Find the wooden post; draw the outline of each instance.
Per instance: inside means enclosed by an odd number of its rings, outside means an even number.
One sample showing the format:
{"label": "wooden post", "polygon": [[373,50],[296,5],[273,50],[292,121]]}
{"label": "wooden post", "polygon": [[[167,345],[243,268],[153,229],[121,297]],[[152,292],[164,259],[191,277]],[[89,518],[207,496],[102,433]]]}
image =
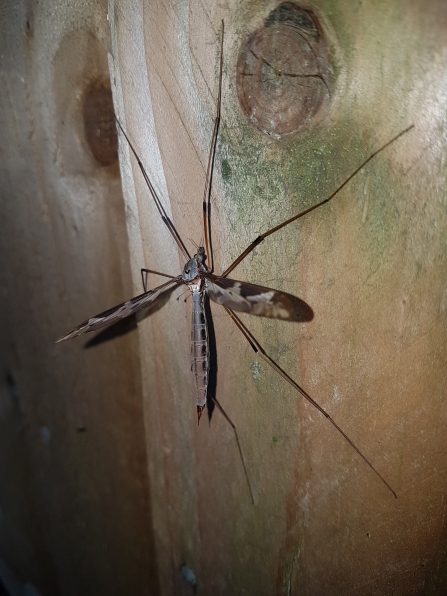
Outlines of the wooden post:
{"label": "wooden post", "polygon": [[[32,456],[18,452],[32,479],[6,485],[23,487],[40,525],[35,535],[21,508],[13,527],[27,537],[13,548],[0,538],[0,552],[18,574],[44,588],[66,594],[295,594],[437,594],[445,583],[444,544],[445,484],[446,251],[444,66],[446,9],[440,0],[410,4],[394,0],[385,5],[315,2],[299,13],[292,3],[110,1],[107,11],[111,34],[109,46],[104,10],[67,9],[48,24],[51,2],[29,17],[24,4],[7,14],[23,42],[5,59],[2,128],[6,131],[2,255],[6,291],[2,295],[5,377],[11,394],[20,397],[20,410],[11,396],[6,428],[23,420],[22,434]],[[211,305],[217,342],[217,397],[237,427],[255,502],[251,502],[233,431],[217,409],[197,427],[189,352],[190,303],[174,295],[132,332],[86,351],[83,340],[55,347],[51,342],[78,322],[141,291],[141,266],[177,275],[185,265],[158,214],[127,144],[120,138],[121,197],[115,162],[100,166],[95,136],[85,131],[85,97],[102,96],[107,80],[106,51],[115,110],[184,241],[202,242],[201,205],[217,96],[222,18],[225,22],[222,117],[214,178],[212,224],[217,273],[226,268],[257,235],[329,196],[368,156],[412,123],[416,127],[378,155],[329,203],[267,238],[230,276],[289,292],[309,303],[314,319],[302,324],[244,316],[243,320],[271,357],[327,411],[395,489],[396,500],[327,420],[259,359],[221,308]],[[41,539],[46,555],[24,555],[29,542],[38,553]],[[182,565],[196,575],[197,587],[187,584]],[[12,511],[12,498],[4,495],[1,510]],[[306,71],[293,61],[303,51]],[[261,84],[244,86],[254,72]],[[13,452],[14,438],[2,440]],[[163,279],[149,276],[152,288]]]}
{"label": "wooden post", "polygon": [[[165,482],[152,483],[159,553],[170,552],[160,560],[162,583],[168,585],[182,561],[194,570],[204,593],[285,592],[306,587],[313,593],[337,593],[372,582],[382,594],[387,584],[384,562],[402,594],[409,577],[392,572],[407,557],[408,535],[399,531],[406,516],[428,502],[426,495],[414,486],[414,466],[427,457],[417,439],[430,390],[445,352],[445,340],[425,345],[427,328],[442,326],[436,314],[443,293],[440,233],[434,233],[425,257],[427,226],[446,224],[434,198],[433,173],[421,161],[421,151],[430,151],[426,130],[434,126],[420,116],[428,92],[417,94],[422,69],[434,102],[440,74],[426,51],[426,37],[442,33],[435,26],[414,30],[409,13],[396,1],[382,14],[371,8],[352,13],[348,3],[326,12],[324,4],[313,7],[331,48],[332,74],[327,77],[330,96],[316,117],[295,134],[274,139],[251,126],[238,104],[235,66],[246,38],[261,29],[270,9],[233,3],[225,12],[212,2],[199,9],[185,3],[120,4],[115,10],[116,36],[115,72],[121,73],[122,116],[183,237],[200,241],[200,203],[217,93],[220,19],[225,18],[223,117],[216,166],[213,221],[217,262],[223,269],[259,233],[330,194],[368,155],[412,122],[417,128],[379,156],[329,206],[267,239],[233,276],[287,290],[307,300],[316,314],[311,324],[299,325],[259,320],[246,321],[272,356],[320,402],[377,466],[400,496],[397,502],[326,421],[257,360],[225,316],[214,308],[219,359],[217,395],[238,427],[257,504],[252,508],[231,430],[217,415],[195,431],[192,385],[187,373],[189,308],[159,311],[160,323],[141,341],[150,344],[150,362],[160,362],[157,379],[163,378],[162,405],[177,404],[171,417],[156,417],[161,401],[148,400],[152,463],[165,451]],[[140,217],[147,219],[135,229],[147,235],[145,265],[175,273],[182,267],[166,231],[162,229],[134,163]],[[407,65],[418,37],[424,38],[420,67]],[[439,418],[432,416],[429,427],[439,428],[434,455],[443,439]],[[427,528],[412,540],[414,556],[421,556],[420,545]],[[151,363],[145,383],[148,394],[155,374]],[[430,498],[431,504],[442,496],[442,480]],[[429,217],[421,207],[426,201],[437,214]],[[171,543],[166,545],[168,527],[173,527]],[[429,277],[438,290],[431,294]],[[425,316],[415,304],[424,303]]]}
{"label": "wooden post", "polygon": [[152,537],[141,393],[140,358],[136,333],[84,350],[85,340],[55,346],[56,338],[80,320],[123,299],[134,291],[129,274],[129,254],[116,147],[107,56],[110,40],[106,4],[68,2],[61,5],[50,1],[42,3],[12,2],[1,5],[1,128],[2,132],[1,199],[1,341],[2,390],[1,405],[0,556],[19,579],[33,583],[41,594],[143,594],[158,583]]}

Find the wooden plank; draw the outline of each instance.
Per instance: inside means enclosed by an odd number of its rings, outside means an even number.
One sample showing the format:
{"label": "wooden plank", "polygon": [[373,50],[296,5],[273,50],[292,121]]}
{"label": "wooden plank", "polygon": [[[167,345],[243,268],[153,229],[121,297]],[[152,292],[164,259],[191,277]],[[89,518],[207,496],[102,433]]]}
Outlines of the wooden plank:
{"label": "wooden plank", "polygon": [[[413,91],[422,69],[408,65],[419,34],[440,43],[441,29],[431,20],[441,4],[431,3],[429,21],[414,19],[400,1],[387,6],[386,17],[372,6],[351,10],[351,3],[313,6],[327,37],[333,72],[329,78],[331,98],[297,134],[276,139],[259,132],[246,118],[237,100],[236,65],[243,42],[263,24],[273,6],[182,2],[114,3],[114,76],[119,113],[183,238],[201,239],[200,206],[217,94],[220,20],[225,19],[223,114],[216,161],[213,219],[217,266],[224,268],[262,231],[330,194],[370,153],[414,121],[417,129],[371,162],[330,206],[269,238],[234,273],[234,277],[286,290],[306,300],[315,311],[313,322],[303,325],[252,319],[245,321],[273,357],[323,405],[380,470],[400,496],[397,502],[331,426],[254,356],[226,316],[214,308],[218,351],[217,395],[238,427],[256,502],[252,507],[231,429],[216,411],[211,421],[195,429],[194,394],[188,369],[189,305],[172,301],[146,323],[141,337],[147,374],[143,377],[150,467],[157,480],[151,483],[161,584],[166,594],[180,593],[179,566],[185,562],[197,576],[201,594],[288,593],[306,589],[309,594],[386,593],[389,582],[403,595],[413,581],[424,582],[425,575],[417,563],[434,555],[427,542],[431,531],[422,507],[435,508],[442,501],[445,467],[440,473],[436,455],[445,441],[440,417],[426,417],[424,398],[438,400],[445,394],[436,380],[445,358],[445,340],[440,341],[440,320],[435,313],[442,293],[440,237],[434,233],[430,253],[421,263],[423,282],[415,277],[430,220],[421,208],[421,193],[431,205],[443,230],[446,222],[434,198],[433,167],[428,175],[420,152],[431,153],[434,125],[419,116],[427,94]],[[160,224],[135,162],[125,160],[125,197],[132,210],[130,240],[133,254],[144,255],[144,265],[176,274],[183,264],[170,237]],[[429,96],[435,98],[442,76],[425,51],[419,54]],[[436,430],[430,463],[422,465],[421,422]],[[404,529],[406,517],[425,520],[411,541],[411,556],[407,555],[409,535]],[[437,468],[429,496],[419,489]],[[415,301],[427,303],[428,316],[417,311]],[[428,328],[437,338],[427,351]],[[429,300],[430,278],[437,289]],[[133,266],[135,284],[140,262]]]}
{"label": "wooden plank", "polygon": [[[31,580],[46,594],[192,593],[180,570],[184,564],[196,575],[199,594],[381,594],[437,593],[445,583],[444,534],[446,469],[445,398],[445,153],[443,96],[446,10],[440,0],[408,3],[393,0],[386,5],[316,2],[311,7],[326,40],[328,65],[322,68],[323,46],[313,55],[324,73],[327,91],[318,110],[307,112],[300,130],[278,137],[277,122],[267,135],[268,119],[248,118],[238,100],[237,72],[243,46],[255,32],[263,43],[269,34],[265,23],[276,3],[109,2],[110,46],[104,7],[40,4],[32,13],[25,3],[3,8],[2,111],[3,146],[1,269],[4,274],[1,339],[5,378],[1,416],[2,476],[9,480],[0,484],[3,529],[20,537],[13,546],[0,540],[0,553],[20,577]],[[287,291],[305,300],[314,311],[313,321],[303,324],[247,317],[243,319],[271,356],[324,407],[388,480],[398,495],[397,501],[329,423],[256,357],[226,315],[213,307],[218,355],[216,395],[237,426],[255,499],[253,507],[231,428],[217,411],[197,427],[189,353],[190,303],[171,299],[128,334],[89,350],[82,350],[83,340],[55,347],[51,342],[81,320],[140,292],[140,268],[144,266],[178,275],[184,263],[157,214],[126,144],[120,145],[121,197],[116,164],[99,167],[87,143],[82,112],[94,80],[107,80],[107,49],[115,108],[183,238],[201,242],[201,202],[217,95],[220,22],[225,18],[223,113],[217,152],[212,214],[216,268],[222,270],[261,232],[330,195],[369,154],[413,122],[416,129],[378,156],[328,205],[269,237],[234,271],[234,277]],[[29,455],[16,449],[23,473],[19,480],[7,474],[16,440],[11,429],[20,423]],[[278,26],[276,40],[262,45],[282,56],[297,40]],[[278,91],[287,70],[273,65],[267,81]],[[11,487],[28,495],[15,511]]]}
{"label": "wooden plank", "polygon": [[2,306],[2,367],[9,389],[2,408],[2,460],[0,553],[20,579],[32,582],[42,594],[106,594],[143,593],[156,580],[150,530],[150,511],[140,385],[140,364],[136,332],[87,350],[83,341],[55,347],[54,340],[79,319],[132,293],[124,213],[116,152],[109,155],[108,165],[101,164],[110,148],[100,143],[90,150],[85,114],[87,102],[96,111],[96,134],[111,115],[100,108],[109,79],[107,57],[109,38],[105,3],[11,3],[2,5],[1,127],[2,131],[2,232],[1,236]]}

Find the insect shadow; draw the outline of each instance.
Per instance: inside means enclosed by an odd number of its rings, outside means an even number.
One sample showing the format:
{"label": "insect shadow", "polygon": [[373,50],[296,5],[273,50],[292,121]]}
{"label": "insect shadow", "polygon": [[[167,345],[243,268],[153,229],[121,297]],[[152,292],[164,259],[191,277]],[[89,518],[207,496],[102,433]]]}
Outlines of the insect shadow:
{"label": "insect shadow", "polygon": [[[217,381],[217,362],[213,327],[210,343],[209,310],[208,298],[221,305],[245,338],[257,356],[262,359],[322,414],[357,453],[393,495],[398,496],[385,479],[329,414],[268,355],[249,329],[235,313],[240,312],[263,317],[274,318],[295,322],[310,321],[314,316],[310,306],[295,296],[270,288],[236,280],[227,277],[254,249],[270,235],[329,202],[378,154],[415,126],[410,126],[396,135],[372,154],[328,197],[261,234],[219,275],[214,274],[214,262],[211,238],[211,190],[215,155],[221,112],[221,103],[223,60],[223,41],[224,25],[222,21],[219,85],[216,114],[208,161],[203,202],[203,218],[204,246],[198,246],[196,254],[191,257],[173,222],[168,215],[136,151],[121,123],[117,119],[117,124],[128,144],[138,164],[162,221],[167,228],[186,262],[181,274],[176,276],[148,269],[141,269],[144,293],[86,320],[58,340],[64,341],[85,333],[104,328],[145,311],[147,316],[162,307],[175,288],[185,285],[191,291],[192,305],[191,336],[191,368],[195,382],[198,421],[210,398],[233,428],[253,504],[254,500],[236,428],[215,396]],[[146,286],[148,272],[167,278],[166,282],[150,290]],[[125,327],[111,332],[113,336],[129,332]],[[100,342],[96,337],[89,346]],[[134,318],[131,327],[137,322]],[[206,263],[208,256],[210,263]]]}
{"label": "insect shadow", "polygon": [[162,308],[169,300],[171,295],[176,287],[172,287],[161,293],[159,297],[139,312],[134,313],[123,319],[117,321],[96,334],[92,339],[85,343],[84,349],[89,349],[127,334],[137,329],[138,323],[147,318]]}

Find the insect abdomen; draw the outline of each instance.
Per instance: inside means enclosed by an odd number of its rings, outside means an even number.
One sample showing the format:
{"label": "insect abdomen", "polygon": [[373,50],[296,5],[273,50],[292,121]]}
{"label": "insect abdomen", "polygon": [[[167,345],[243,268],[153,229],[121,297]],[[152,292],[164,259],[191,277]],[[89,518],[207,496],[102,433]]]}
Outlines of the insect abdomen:
{"label": "insect abdomen", "polygon": [[192,293],[192,300],[191,349],[192,371],[194,375],[197,396],[196,400],[199,417],[206,403],[208,381],[209,361],[208,330],[204,307],[204,297],[202,293]]}

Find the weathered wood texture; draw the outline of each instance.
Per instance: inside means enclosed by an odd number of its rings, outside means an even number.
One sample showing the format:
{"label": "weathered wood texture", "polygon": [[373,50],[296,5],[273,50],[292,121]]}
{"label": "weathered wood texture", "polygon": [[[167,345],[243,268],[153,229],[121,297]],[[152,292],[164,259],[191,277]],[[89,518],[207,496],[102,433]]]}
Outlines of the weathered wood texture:
{"label": "weathered wood texture", "polygon": [[[106,4],[86,2],[13,2],[0,5],[1,138],[1,220],[0,259],[2,276],[1,307],[1,360],[2,380],[0,432],[0,554],[17,576],[34,584],[42,594],[143,594],[155,580],[154,554],[152,549],[137,337],[133,334],[86,351],[81,342],[56,347],[54,340],[88,313],[105,307],[132,293],[127,237],[118,163],[109,156],[109,166],[102,166],[89,149],[84,121],[86,104],[102,103],[109,79],[107,57],[110,36]],[[98,159],[108,155],[99,146]]]}
{"label": "weathered wood texture", "polygon": [[[4,13],[6,51],[2,57],[3,107],[2,211],[6,234],[2,235],[2,355],[10,389],[16,381],[18,398],[4,397],[2,441],[19,461],[23,474],[2,484],[0,524],[17,539],[0,541],[1,553],[16,571],[36,582],[45,594],[134,593],[191,594],[179,570],[184,563],[197,575],[199,594],[434,595],[445,585],[446,388],[446,218],[445,202],[447,10],[441,0],[384,3],[312,2],[327,37],[332,70],[329,99],[298,133],[277,140],[256,129],[241,111],[236,95],[236,63],[243,43],[276,5],[272,2],[143,2],[124,0],[108,3],[111,38],[109,62],[115,108],[183,238],[201,242],[201,202],[217,95],[220,21],[225,18],[223,113],[216,160],[213,223],[216,269],[223,270],[256,235],[329,195],[373,151],[411,123],[417,127],[371,162],[331,203],[267,239],[234,273],[234,277],[288,291],[307,301],[315,318],[305,325],[243,318],[271,356],[319,402],[367,455],[400,497],[395,499],[325,419],[252,354],[246,342],[225,314],[213,307],[218,353],[217,397],[237,425],[255,499],[252,506],[232,430],[218,411],[197,427],[189,359],[190,304],[172,298],[131,333],[86,351],[83,340],[55,347],[50,342],[81,320],[140,291],[140,266],[178,275],[184,263],[161,223],[127,145],[120,146],[124,209],[115,165],[100,168],[89,153],[79,113],[84,91],[95,78],[106,78],[106,13],[78,4],[61,12],[49,2],[35,10],[30,32],[26,24],[32,9],[18,3]],[[13,508],[12,491],[21,489],[27,500]],[[14,465],[5,447],[2,465]]]}

